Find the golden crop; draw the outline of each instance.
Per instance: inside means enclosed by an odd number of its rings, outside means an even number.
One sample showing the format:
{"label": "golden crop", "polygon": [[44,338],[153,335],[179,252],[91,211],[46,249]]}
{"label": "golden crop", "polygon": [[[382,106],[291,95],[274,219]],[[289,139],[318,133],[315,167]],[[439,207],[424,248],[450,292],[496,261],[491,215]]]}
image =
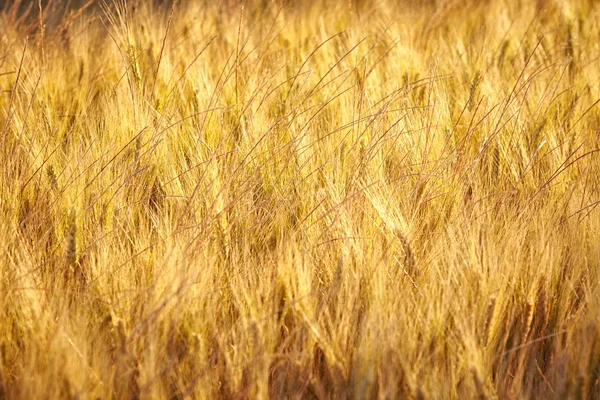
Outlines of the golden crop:
{"label": "golden crop", "polygon": [[57,1],[9,1],[0,16],[0,398],[46,399],[207,398],[376,398],[453,399],[478,398],[600,398],[600,104],[600,4],[590,0],[489,0],[257,1],[95,1],[67,9]]}

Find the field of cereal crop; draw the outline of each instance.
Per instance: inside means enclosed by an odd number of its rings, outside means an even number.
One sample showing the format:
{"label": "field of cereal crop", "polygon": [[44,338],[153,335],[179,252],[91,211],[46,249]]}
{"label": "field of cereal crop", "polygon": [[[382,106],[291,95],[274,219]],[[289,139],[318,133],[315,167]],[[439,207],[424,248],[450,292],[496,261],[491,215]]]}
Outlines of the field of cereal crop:
{"label": "field of cereal crop", "polygon": [[0,399],[353,398],[357,399],[600,398],[600,24],[600,3],[589,0],[355,0],[291,1],[125,0],[76,2],[10,0],[0,14]]}

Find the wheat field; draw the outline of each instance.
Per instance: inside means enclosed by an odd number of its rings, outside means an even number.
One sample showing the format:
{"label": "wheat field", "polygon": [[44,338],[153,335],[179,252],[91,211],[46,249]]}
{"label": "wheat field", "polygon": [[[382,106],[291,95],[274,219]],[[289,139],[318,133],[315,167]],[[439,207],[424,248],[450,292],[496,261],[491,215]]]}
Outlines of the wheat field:
{"label": "wheat field", "polygon": [[600,398],[600,31],[600,5],[590,0],[486,0],[260,1],[127,0],[75,2],[14,0],[3,6],[0,20],[0,399],[167,399],[250,398],[457,399]]}

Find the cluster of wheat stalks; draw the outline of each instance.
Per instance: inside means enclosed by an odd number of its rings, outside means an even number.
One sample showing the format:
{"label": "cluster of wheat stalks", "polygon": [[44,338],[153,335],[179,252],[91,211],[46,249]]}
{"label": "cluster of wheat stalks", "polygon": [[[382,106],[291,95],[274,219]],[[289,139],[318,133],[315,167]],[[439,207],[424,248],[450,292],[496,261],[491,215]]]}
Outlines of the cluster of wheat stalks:
{"label": "cluster of wheat stalks", "polygon": [[474,398],[598,398],[600,394],[600,209],[600,25],[600,7],[593,1],[327,1],[312,5],[308,2],[116,1],[66,8],[57,1],[9,2],[0,17],[0,398]]}

